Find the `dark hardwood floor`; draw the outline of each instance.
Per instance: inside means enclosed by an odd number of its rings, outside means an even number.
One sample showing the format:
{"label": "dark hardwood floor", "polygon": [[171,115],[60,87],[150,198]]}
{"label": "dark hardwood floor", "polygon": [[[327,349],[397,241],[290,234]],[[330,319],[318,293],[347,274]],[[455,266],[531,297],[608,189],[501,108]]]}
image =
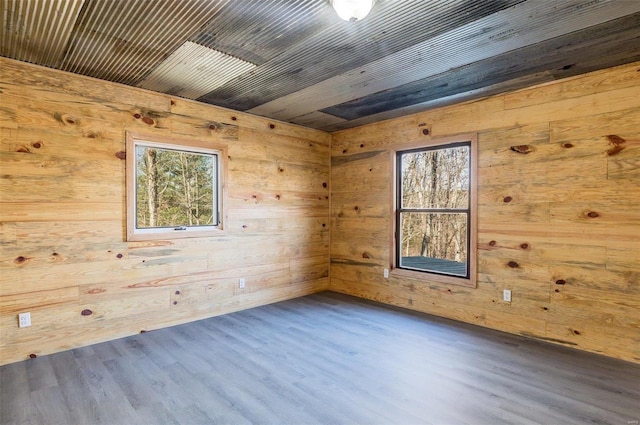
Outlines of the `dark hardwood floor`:
{"label": "dark hardwood floor", "polygon": [[328,292],[43,357],[1,367],[0,422],[4,424],[438,424],[607,424],[622,425],[637,424],[640,419],[640,365],[615,360],[498,332],[396,309]]}

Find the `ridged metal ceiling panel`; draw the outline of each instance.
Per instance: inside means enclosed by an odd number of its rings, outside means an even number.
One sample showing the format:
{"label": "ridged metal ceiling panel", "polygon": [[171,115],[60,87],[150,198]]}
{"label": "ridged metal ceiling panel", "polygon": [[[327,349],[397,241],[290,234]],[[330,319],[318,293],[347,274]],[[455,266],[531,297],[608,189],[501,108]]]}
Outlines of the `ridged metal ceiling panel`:
{"label": "ridged metal ceiling panel", "polygon": [[363,66],[249,110],[248,112],[269,116],[283,120],[290,120],[295,117],[415,81],[516,49],[580,30],[586,22],[589,27],[640,11],[640,1],[615,2],[593,2],[587,5],[581,0],[566,0],[559,4],[552,2],[527,2],[499,12],[452,30]]}
{"label": "ridged metal ceiling panel", "polygon": [[217,15],[192,41],[259,65],[274,58],[293,46],[334,24],[336,20],[335,13],[325,2],[316,0],[262,0],[249,2],[245,1],[234,1],[228,4],[224,14]]}
{"label": "ridged metal ceiling panel", "polygon": [[254,68],[254,64],[233,57],[212,49],[188,41],[168,58],[146,78],[138,86],[147,89],[193,99],[201,96],[222,85],[228,81]]}
{"label": "ridged metal ceiling panel", "polygon": [[85,0],[2,0],[2,29],[0,33],[0,55],[7,57],[44,66],[59,68],[60,66],[76,20]]}
{"label": "ridged metal ceiling panel", "polygon": [[275,119],[286,119],[312,127],[330,129],[345,128],[389,116],[394,111],[412,111],[437,103],[443,99],[464,98],[464,94],[494,93],[500,90],[616,65],[635,60],[639,54],[640,27],[633,27],[640,5],[640,0],[378,0],[366,19],[353,23],[339,20],[328,0],[0,0],[2,19],[0,31],[0,55],[10,58],[198,100],[212,104],[256,113]]}
{"label": "ridged metal ceiling panel", "polygon": [[62,66],[64,70],[131,85],[135,85],[144,78],[164,60],[217,14],[229,0],[183,0],[179,1],[167,0],[93,0],[87,2],[81,13],[76,26],[73,41]]}
{"label": "ridged metal ceiling panel", "polygon": [[311,37],[300,42],[275,59],[260,66],[254,75],[244,75],[205,96],[200,100],[241,110],[247,110],[264,103],[297,91],[303,88],[401,50],[405,48],[519,3],[524,0],[451,0],[447,1],[435,0],[379,0],[368,18],[356,23],[342,21],[336,18],[333,25]]}

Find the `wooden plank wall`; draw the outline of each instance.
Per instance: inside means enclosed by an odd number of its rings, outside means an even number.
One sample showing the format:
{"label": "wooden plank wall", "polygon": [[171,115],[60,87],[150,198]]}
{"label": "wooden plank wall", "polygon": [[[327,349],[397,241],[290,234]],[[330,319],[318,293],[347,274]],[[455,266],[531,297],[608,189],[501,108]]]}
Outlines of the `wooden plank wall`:
{"label": "wooden plank wall", "polygon": [[[331,277],[330,289],[399,306],[633,361],[640,362],[640,62],[480,100],[335,133],[332,140]],[[385,280],[382,271],[390,265],[391,151],[395,144],[472,132],[479,134],[479,185],[478,286],[474,289],[399,278],[393,274]],[[512,289],[512,303],[502,302],[502,289]],[[509,148],[522,145],[526,155]]]}
{"label": "wooden plank wall", "polygon": [[[0,58],[0,191],[1,205],[0,274],[0,360],[2,364],[163,327],[316,292],[328,287],[329,251],[329,211],[330,134],[180,99]],[[144,134],[189,138],[226,144],[229,152],[227,231],[218,238],[125,243],[125,131],[129,130]],[[17,313],[29,311],[32,316],[32,327],[18,329]],[[238,289],[239,277],[246,277],[246,288]]]}

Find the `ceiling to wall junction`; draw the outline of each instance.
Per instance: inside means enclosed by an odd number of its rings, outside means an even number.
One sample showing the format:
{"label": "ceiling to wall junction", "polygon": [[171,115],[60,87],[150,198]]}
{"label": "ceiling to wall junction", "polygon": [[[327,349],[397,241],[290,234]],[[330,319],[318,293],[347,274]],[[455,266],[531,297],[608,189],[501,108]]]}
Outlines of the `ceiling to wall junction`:
{"label": "ceiling to wall junction", "polygon": [[1,56],[186,98],[328,131],[339,130],[444,105],[640,60],[640,0],[378,0],[368,17],[355,23],[340,20],[326,0],[2,0]]}

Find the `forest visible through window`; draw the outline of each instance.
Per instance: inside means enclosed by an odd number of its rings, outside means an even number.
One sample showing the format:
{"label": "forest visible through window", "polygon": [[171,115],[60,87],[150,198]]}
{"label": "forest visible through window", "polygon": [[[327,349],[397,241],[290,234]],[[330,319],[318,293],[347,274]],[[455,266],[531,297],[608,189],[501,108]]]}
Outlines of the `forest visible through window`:
{"label": "forest visible through window", "polygon": [[192,152],[141,145],[136,145],[136,227],[140,229],[168,227],[178,230],[193,226],[215,226],[219,224],[217,206],[217,154]]}
{"label": "forest visible through window", "polygon": [[397,262],[400,268],[404,268],[464,277],[469,274],[470,178],[470,148],[468,144],[463,145],[398,152],[398,193],[398,231]]}

